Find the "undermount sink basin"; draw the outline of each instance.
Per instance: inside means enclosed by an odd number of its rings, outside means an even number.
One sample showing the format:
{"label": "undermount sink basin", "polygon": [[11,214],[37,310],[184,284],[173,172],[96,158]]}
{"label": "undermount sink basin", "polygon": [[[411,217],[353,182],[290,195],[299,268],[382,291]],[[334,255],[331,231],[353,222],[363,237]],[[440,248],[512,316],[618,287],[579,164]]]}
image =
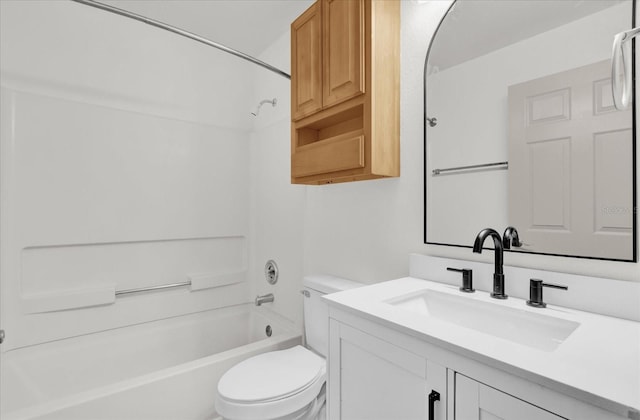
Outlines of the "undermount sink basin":
{"label": "undermount sink basin", "polygon": [[467,297],[457,296],[432,290],[424,290],[385,301],[392,306],[418,314],[434,318],[438,320],[501,338],[544,351],[554,351],[561,343],[565,341],[580,324],[576,322],[546,315],[508,307]]}

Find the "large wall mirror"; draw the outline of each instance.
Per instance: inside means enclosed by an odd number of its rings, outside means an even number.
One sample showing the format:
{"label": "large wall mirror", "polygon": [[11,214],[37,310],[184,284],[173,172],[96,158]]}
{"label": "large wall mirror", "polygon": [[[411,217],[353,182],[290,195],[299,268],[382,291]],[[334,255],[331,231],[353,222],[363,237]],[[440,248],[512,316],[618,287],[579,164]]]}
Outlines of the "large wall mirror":
{"label": "large wall mirror", "polygon": [[612,93],[612,46],[615,35],[633,28],[634,0],[574,0],[551,1],[457,0],[451,7],[441,23],[430,45],[425,65],[425,243],[470,247],[480,229],[490,227],[502,232],[510,225],[517,229],[522,244],[511,251],[636,262],[635,133],[634,103],[626,110],[617,110]]}

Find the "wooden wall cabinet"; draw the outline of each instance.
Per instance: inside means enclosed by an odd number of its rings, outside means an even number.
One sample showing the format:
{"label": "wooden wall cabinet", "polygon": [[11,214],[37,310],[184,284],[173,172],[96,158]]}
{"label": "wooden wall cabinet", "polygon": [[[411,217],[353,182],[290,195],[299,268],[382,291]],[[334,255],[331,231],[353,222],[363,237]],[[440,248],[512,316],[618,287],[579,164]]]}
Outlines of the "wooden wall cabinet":
{"label": "wooden wall cabinet", "polygon": [[307,184],[320,184],[399,176],[399,151],[400,23],[400,2],[393,0],[319,0],[291,24],[291,94],[292,112],[291,183]]}

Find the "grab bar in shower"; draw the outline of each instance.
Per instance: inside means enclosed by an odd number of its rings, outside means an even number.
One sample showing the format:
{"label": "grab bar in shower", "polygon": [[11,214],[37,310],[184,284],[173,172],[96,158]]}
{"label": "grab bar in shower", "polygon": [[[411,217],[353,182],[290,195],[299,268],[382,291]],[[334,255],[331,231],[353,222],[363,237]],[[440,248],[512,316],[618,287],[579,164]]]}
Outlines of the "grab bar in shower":
{"label": "grab bar in shower", "polygon": [[61,290],[40,293],[21,295],[22,307],[26,313],[42,313],[98,306],[116,304],[116,298],[138,293],[166,290],[189,286],[191,292],[231,285],[245,281],[246,269],[234,272],[220,273],[208,273],[190,274],[187,281],[168,284],[127,289],[116,290],[115,284],[104,284],[81,288]]}
{"label": "grab bar in shower", "polygon": [[183,287],[190,286],[192,291],[207,289],[238,283],[244,280],[244,271],[238,272],[223,274],[199,274],[189,275],[187,281],[161,285],[149,286],[137,288],[120,290],[115,290],[115,297],[130,294],[158,291]]}
{"label": "grab bar in shower", "polygon": [[440,169],[433,169],[432,172],[434,176],[440,174],[444,172],[458,171],[474,169],[485,168],[490,168],[501,169],[501,166],[508,170],[508,161],[503,161],[505,162],[501,162],[482,164],[465,166],[455,167]]}
{"label": "grab bar in shower", "polygon": [[153,286],[121,290],[115,290],[115,297],[123,295],[137,293],[155,291],[176,288],[188,286],[191,286],[192,282],[190,281],[183,282],[163,285]]}

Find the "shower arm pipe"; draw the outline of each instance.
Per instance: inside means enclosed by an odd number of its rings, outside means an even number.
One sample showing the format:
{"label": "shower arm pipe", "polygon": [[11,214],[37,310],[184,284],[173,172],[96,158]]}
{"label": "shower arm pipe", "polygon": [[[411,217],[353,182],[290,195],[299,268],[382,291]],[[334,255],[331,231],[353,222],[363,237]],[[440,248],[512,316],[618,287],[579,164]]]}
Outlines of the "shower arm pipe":
{"label": "shower arm pipe", "polygon": [[277,104],[277,99],[275,98],[273,99],[265,99],[261,101],[260,102],[258,106],[260,107],[263,105],[268,103],[274,106]]}
{"label": "shower arm pipe", "polygon": [[260,102],[256,108],[256,111],[251,113],[252,115],[257,116],[258,116],[260,110],[263,105],[268,103],[275,107],[277,103],[277,98],[274,98],[270,100],[269,99],[265,99]]}
{"label": "shower arm pipe", "polygon": [[239,51],[192,33],[159,21],[115,7],[106,4],[91,0],[71,0],[71,1],[93,7],[116,14],[142,22],[158,28],[166,30],[215,48],[258,65],[287,79],[292,79],[289,74],[271,65]]}

